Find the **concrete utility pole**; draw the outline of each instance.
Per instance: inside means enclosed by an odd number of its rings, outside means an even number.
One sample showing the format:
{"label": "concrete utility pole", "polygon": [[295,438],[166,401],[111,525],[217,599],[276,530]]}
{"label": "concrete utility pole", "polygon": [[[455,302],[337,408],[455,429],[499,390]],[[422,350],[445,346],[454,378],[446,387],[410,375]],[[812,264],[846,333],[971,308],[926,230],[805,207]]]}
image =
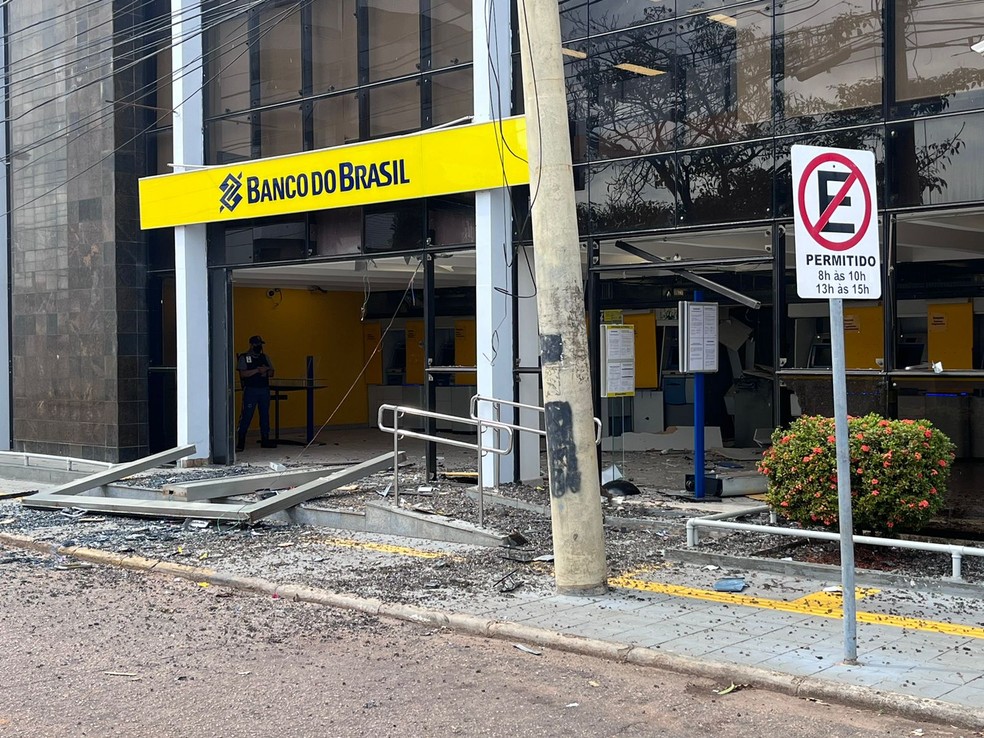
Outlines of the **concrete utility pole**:
{"label": "concrete utility pole", "polygon": [[558,5],[556,0],[519,0],[518,11],[527,130],[539,328],[556,587],[559,593],[591,595],[608,591],[600,494],[600,478],[596,450],[579,243],[576,216]]}

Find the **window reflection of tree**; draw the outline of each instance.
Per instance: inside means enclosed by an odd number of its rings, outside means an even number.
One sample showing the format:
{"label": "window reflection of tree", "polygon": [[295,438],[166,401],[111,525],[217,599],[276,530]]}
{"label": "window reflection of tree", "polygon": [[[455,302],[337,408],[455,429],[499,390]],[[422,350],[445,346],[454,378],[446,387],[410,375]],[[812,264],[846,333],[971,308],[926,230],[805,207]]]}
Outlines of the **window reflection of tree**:
{"label": "window reflection of tree", "polygon": [[[582,224],[596,233],[662,227],[684,220],[694,222],[753,219],[769,215],[774,175],[783,176],[781,165],[773,165],[771,35],[767,14],[755,9],[730,16],[717,12],[593,37],[578,67],[567,79],[580,100],[588,96],[588,160],[632,157],[591,185],[591,202],[579,205]],[[832,7],[814,2],[793,7],[798,12],[821,5],[821,9],[788,26],[776,41],[785,67],[779,77],[784,95],[777,97],[779,118],[794,119],[788,130],[818,132],[838,127],[832,134],[815,133],[801,143],[851,148],[882,147],[880,134],[859,126],[880,121],[882,97],[880,1],[862,8],[839,2],[832,17],[820,17]],[[946,188],[944,172],[965,145],[961,129],[947,138],[893,149],[901,167],[911,171],[920,189],[939,192]],[[749,139],[746,145],[723,146],[674,156],[638,156],[720,142],[734,142]],[[654,202],[653,188],[663,188],[675,202]],[[652,71],[647,75],[625,71],[626,62]],[[910,5],[941,0],[908,0]],[[927,105],[915,114],[934,112]],[[805,84],[823,74],[821,81]]]}
{"label": "window reflection of tree", "polygon": [[[593,160],[672,150],[678,147],[759,138],[757,143],[735,147],[725,147],[680,158],[653,156],[627,161],[607,180],[607,199],[603,202],[593,186],[590,206],[584,203],[582,221],[590,219],[594,232],[670,225],[676,222],[676,202],[685,213],[709,212],[717,204],[754,200],[770,202],[769,176],[760,164],[771,165],[772,140],[760,140],[771,131],[771,25],[768,15],[757,8],[734,17],[722,13],[678,19],[677,24],[659,24],[593,38],[589,55],[571,81],[580,89],[594,90],[589,117]],[[644,194],[655,186],[667,188],[675,202],[655,202]]]}
{"label": "window reflection of tree", "polygon": [[984,80],[984,56],[971,51],[970,45],[984,37],[984,0],[897,0],[895,82],[897,102],[921,99],[938,99],[940,111],[949,108],[953,97],[981,87]]}

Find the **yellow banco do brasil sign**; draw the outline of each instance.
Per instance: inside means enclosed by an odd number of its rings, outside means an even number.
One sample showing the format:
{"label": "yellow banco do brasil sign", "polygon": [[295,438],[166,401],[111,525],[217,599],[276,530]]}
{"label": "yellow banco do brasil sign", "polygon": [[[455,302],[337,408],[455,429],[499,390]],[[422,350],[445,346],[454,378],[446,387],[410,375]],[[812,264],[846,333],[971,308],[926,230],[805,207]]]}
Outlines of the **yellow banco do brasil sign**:
{"label": "yellow banco do brasil sign", "polygon": [[215,222],[413,199],[523,184],[529,182],[525,119],[520,116],[498,121],[448,128],[345,146],[144,178],[139,181],[140,220],[142,229],[149,229]]}

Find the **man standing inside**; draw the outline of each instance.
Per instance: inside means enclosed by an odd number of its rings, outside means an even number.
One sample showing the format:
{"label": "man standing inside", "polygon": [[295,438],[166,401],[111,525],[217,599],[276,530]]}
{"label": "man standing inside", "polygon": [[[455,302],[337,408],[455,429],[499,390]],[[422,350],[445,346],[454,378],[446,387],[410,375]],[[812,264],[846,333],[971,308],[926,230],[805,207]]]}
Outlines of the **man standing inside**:
{"label": "man standing inside", "polygon": [[238,428],[236,450],[241,452],[245,449],[246,436],[254,414],[254,410],[258,409],[262,448],[273,448],[277,444],[269,438],[270,379],[275,374],[272,362],[263,350],[264,342],[260,336],[255,335],[249,338],[250,348],[248,352],[239,355],[237,368],[240,376],[243,390],[243,403]]}

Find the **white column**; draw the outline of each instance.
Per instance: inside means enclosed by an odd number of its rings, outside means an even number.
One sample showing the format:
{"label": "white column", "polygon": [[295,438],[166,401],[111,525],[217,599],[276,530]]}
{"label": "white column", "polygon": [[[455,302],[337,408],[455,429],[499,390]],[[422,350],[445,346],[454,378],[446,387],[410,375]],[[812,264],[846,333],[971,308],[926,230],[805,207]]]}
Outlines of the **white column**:
{"label": "white column", "polygon": [[[181,465],[193,465],[207,462],[210,457],[209,415],[208,304],[206,248],[206,227],[202,225],[175,227],[175,275],[177,370],[177,445],[195,443],[196,452],[182,461]],[[172,73],[173,151],[175,170],[204,165],[203,114],[203,84],[201,18],[200,0],[172,0]]]}
{"label": "white column", "polygon": [[[476,314],[478,394],[484,397],[513,400],[513,334],[511,262],[511,211],[508,189],[499,189],[476,192]],[[482,122],[509,115],[511,84],[510,29],[510,11],[508,0],[473,0],[472,7],[474,71],[474,122]],[[483,461],[483,484],[492,487],[495,464],[499,462],[499,481],[505,484],[514,480],[512,455],[499,456],[488,454]],[[512,418],[511,408],[503,407],[502,418]],[[492,417],[487,405],[483,404],[482,417]],[[492,436],[487,432],[484,444],[492,446]]]}

